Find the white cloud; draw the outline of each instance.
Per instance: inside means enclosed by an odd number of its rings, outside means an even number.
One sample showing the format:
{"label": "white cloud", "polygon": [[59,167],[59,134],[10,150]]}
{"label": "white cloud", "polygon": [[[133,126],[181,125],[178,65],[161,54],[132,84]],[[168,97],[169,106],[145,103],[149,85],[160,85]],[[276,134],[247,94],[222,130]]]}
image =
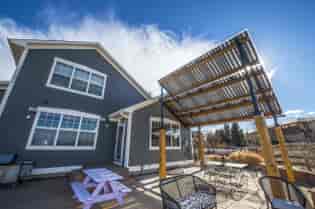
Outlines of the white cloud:
{"label": "white cloud", "polygon": [[304,114],[304,110],[300,109],[296,109],[292,110],[289,110],[284,113],[284,114],[289,116],[290,115],[299,115]]}
{"label": "white cloud", "polygon": [[9,79],[14,70],[13,61],[6,45],[6,37],[25,38],[54,39],[86,41],[99,41],[125,69],[141,84],[149,91],[154,93],[159,92],[157,80],[172,71],[208,50],[214,45],[213,41],[206,40],[188,35],[178,35],[170,31],[161,30],[157,25],[151,25],[131,26],[111,17],[102,19],[91,17],[84,17],[74,24],[64,24],[52,21],[48,24],[48,28],[41,30],[37,30],[19,25],[10,19],[0,19],[0,80]]}

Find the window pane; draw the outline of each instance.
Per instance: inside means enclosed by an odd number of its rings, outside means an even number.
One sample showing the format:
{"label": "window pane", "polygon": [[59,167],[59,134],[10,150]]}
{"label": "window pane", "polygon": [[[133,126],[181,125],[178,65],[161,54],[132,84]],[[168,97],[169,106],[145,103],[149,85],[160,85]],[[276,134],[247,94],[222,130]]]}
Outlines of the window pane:
{"label": "window pane", "polygon": [[92,146],[94,145],[94,141],[95,133],[91,133],[81,132],[79,135],[78,147],[79,146]]}
{"label": "window pane", "polygon": [[166,138],[166,146],[172,146],[171,141],[172,137],[169,135],[167,135]]}
{"label": "window pane", "polygon": [[76,135],[77,137],[77,132],[71,131],[65,131],[61,130],[59,133],[59,135],[57,141],[57,145],[68,146],[73,146],[75,145]]}
{"label": "window pane", "polygon": [[61,125],[61,128],[67,128],[78,129],[79,127],[80,117],[68,115],[64,115],[63,118]]}
{"label": "window pane", "polygon": [[71,89],[72,89],[84,92],[86,92],[88,84],[88,82],[76,79],[74,79],[72,80]]}
{"label": "window pane", "polygon": [[31,145],[44,145],[42,146],[53,145],[54,143],[55,136],[56,134],[56,130],[38,129],[37,127],[34,132],[34,133]]}
{"label": "window pane", "polygon": [[65,87],[69,87],[70,79],[70,77],[66,77],[56,74],[54,74],[50,83],[58,86]]}
{"label": "window pane", "polygon": [[173,136],[173,146],[179,147],[180,145],[180,143],[179,136],[175,136],[174,138]]}
{"label": "window pane", "polygon": [[74,78],[77,79],[87,81],[89,80],[89,75],[90,73],[80,69],[76,69],[74,73]]}
{"label": "window pane", "polygon": [[91,78],[91,82],[94,82],[92,83],[97,84],[102,87],[104,84],[104,77],[102,76],[97,75],[92,73]]}
{"label": "window pane", "polygon": [[89,88],[88,93],[93,94],[99,96],[103,95],[102,94],[103,88],[104,87],[100,86],[90,83],[90,84]]}
{"label": "window pane", "polygon": [[50,127],[57,128],[60,120],[61,116],[60,114],[44,112],[41,112],[38,120],[37,125],[39,127]]}
{"label": "window pane", "polygon": [[60,75],[64,77],[68,77],[70,78],[72,74],[73,68],[72,66],[57,62],[55,66],[54,73],[55,74]]}
{"label": "window pane", "polygon": [[151,146],[156,147],[160,146],[159,145],[159,136],[155,135],[152,135],[151,144]]}
{"label": "window pane", "polygon": [[97,119],[85,118],[83,118],[82,121],[81,126],[81,130],[95,130],[96,128],[97,123]]}

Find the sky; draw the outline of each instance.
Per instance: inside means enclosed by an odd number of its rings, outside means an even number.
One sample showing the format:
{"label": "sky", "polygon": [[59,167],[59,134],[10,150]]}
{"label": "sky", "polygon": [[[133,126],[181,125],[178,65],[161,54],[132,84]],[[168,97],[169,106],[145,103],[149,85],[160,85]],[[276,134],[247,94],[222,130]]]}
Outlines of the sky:
{"label": "sky", "polygon": [[15,68],[12,57],[7,45],[6,37],[95,41],[100,42],[125,69],[146,89],[154,95],[159,91],[157,80],[165,75],[210,49],[217,43],[245,28],[251,33],[259,52],[262,57],[284,112],[287,116],[286,121],[300,117],[315,117],[315,95],[313,97],[315,77],[315,45],[313,40],[315,36],[314,22],[315,18],[315,1],[276,1],[272,0],[258,1],[214,1],[191,0],[153,1],[138,0],[128,1],[118,0],[114,1],[98,0],[81,1],[49,0],[40,1],[34,0],[23,1],[2,0],[0,8],[0,80],[9,80]]}

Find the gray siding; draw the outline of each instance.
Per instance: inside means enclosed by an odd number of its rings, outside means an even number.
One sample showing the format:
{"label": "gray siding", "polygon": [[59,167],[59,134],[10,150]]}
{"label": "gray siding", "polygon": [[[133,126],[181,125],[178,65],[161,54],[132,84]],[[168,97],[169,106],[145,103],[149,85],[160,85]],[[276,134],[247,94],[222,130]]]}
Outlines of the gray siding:
{"label": "gray siding", "polygon": [[[160,106],[158,102],[154,104],[134,112],[132,118],[132,123],[130,149],[130,153],[129,166],[143,165],[148,164],[154,164],[159,162],[159,150],[149,150],[150,124],[150,117],[160,117]],[[184,128],[182,125],[181,128],[182,150],[167,150],[167,161],[177,161],[190,160],[192,159],[191,146],[191,138],[190,129]],[[174,120],[176,120],[169,112],[165,111],[165,117]]]}
{"label": "gray siding", "polygon": [[[106,127],[105,122],[101,122],[99,132],[97,143],[97,147],[95,151],[31,151],[25,149],[26,145],[34,119],[35,113],[29,112],[29,107],[36,107],[41,106],[71,109],[89,113],[93,113],[105,117],[110,113],[139,102],[144,101],[143,96],[126,80],[100,55],[94,50],[53,50],[35,49],[30,51],[18,76],[16,82],[0,120],[0,153],[7,152],[18,153],[20,159],[25,160],[34,160],[38,167],[61,166],[82,164],[86,165],[108,163],[112,162],[114,145],[116,130],[116,124],[109,123]],[[90,97],[54,89],[45,86],[52,66],[54,57],[58,57],[84,65],[107,74],[107,81],[104,100],[101,100]],[[31,119],[26,119],[27,115],[31,115]]]}
{"label": "gray siding", "polygon": [[0,89],[0,103],[1,103],[4,96],[6,90],[2,89]]}

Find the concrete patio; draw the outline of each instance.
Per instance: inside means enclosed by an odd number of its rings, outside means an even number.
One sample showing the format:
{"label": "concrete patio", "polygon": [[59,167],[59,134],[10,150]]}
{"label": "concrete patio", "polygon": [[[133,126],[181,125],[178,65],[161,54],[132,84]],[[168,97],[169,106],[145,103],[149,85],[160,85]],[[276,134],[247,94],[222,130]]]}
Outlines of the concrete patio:
{"label": "concrete patio", "polygon": [[[54,178],[49,178],[26,181],[14,187],[8,186],[0,186],[1,208],[6,209],[34,209],[38,208],[53,209],[74,209],[81,208],[80,204],[72,198],[73,195],[69,183],[70,179],[67,177],[58,177]],[[124,209],[153,209],[162,208],[158,185],[158,175],[145,175],[133,177],[126,176],[123,183],[130,187],[133,191],[125,198],[126,202],[124,206],[119,206],[114,202],[107,202],[95,205],[92,209],[105,209],[109,208]],[[257,186],[257,179],[251,175],[248,186],[248,191],[245,193],[240,193],[237,198],[233,197],[222,191],[218,191],[217,198],[219,209],[240,209],[265,208],[264,202],[265,203],[263,194]],[[199,169],[195,167],[185,169],[185,173],[190,173]],[[124,173],[120,170],[120,174],[124,175]]]}

